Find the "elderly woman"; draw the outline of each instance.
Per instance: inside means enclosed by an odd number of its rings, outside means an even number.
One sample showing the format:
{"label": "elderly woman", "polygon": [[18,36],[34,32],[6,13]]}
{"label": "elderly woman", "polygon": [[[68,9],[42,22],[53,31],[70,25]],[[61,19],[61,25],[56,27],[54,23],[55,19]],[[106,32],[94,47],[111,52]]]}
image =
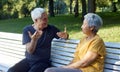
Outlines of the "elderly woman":
{"label": "elderly woman", "polygon": [[101,26],[102,26],[102,22],[103,24],[101,17],[96,14],[92,13],[88,13],[88,14],[84,16],[84,19],[82,27],[81,25],[82,31],[86,36],[82,39],[81,40],[76,49],[76,51],[74,55],[74,58],[70,64],[68,65],[56,68],[52,67],[54,68],[49,68],[44,71],[47,72],[103,72],[104,62],[106,52],[104,43],[103,41],[97,33]]}
{"label": "elderly woman", "polygon": [[26,47],[25,58],[16,64],[7,71],[10,72],[44,72],[44,70],[50,66],[50,59],[51,47],[51,43],[54,37],[55,38],[62,38],[67,39],[68,37],[68,35],[66,31],[64,32],[60,32],[60,30],[54,26],[49,24],[48,23],[48,16],[45,10],[46,9],[40,8],[36,8],[31,11],[31,17],[33,21],[33,24],[26,26],[25,27],[23,31],[23,44],[27,46]]}

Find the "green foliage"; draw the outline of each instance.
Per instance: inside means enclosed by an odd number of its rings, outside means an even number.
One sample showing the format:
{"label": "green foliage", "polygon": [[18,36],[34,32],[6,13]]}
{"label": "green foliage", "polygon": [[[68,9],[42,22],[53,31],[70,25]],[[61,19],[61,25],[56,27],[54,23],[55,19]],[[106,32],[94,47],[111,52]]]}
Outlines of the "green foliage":
{"label": "green foliage", "polygon": [[[21,18],[25,16],[29,15],[30,12],[36,5],[35,1],[29,0],[1,0],[0,3],[1,3],[0,8],[0,19],[14,18]],[[16,16],[15,17],[15,15],[16,15]]]}
{"label": "green foliage", "polygon": [[67,7],[66,3],[62,0],[56,0],[54,3],[55,14],[63,14],[67,13]]}
{"label": "green foliage", "polygon": [[96,0],[97,6],[100,7],[105,7],[109,6],[109,2],[110,4],[109,0]]}

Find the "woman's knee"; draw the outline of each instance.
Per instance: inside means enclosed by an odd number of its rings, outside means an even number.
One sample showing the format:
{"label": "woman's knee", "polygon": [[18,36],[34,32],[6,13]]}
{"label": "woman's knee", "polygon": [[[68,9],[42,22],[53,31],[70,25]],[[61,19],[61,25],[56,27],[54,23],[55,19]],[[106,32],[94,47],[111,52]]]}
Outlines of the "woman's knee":
{"label": "woman's knee", "polygon": [[48,68],[43,72],[57,72],[55,68]]}

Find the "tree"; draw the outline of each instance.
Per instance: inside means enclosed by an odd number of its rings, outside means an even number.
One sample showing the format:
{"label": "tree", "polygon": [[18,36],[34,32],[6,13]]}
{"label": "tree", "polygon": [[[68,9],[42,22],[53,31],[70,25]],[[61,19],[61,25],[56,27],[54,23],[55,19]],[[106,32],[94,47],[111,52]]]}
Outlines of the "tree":
{"label": "tree", "polygon": [[82,4],[82,21],[84,19],[84,15],[88,13],[86,12],[90,13],[94,13],[96,9],[96,3],[95,5],[96,0],[87,0],[88,2],[88,12],[87,9],[86,4],[86,0],[81,0]]}
{"label": "tree", "polygon": [[27,4],[23,4],[22,8],[21,9],[22,14],[23,13],[25,17],[29,16],[30,12],[28,8]]}
{"label": "tree", "polygon": [[82,19],[81,17],[82,21],[84,19],[84,15],[87,13],[86,6],[86,0],[81,0],[82,4]]}
{"label": "tree", "polygon": [[56,0],[58,1],[54,2],[54,7],[55,11],[54,9],[55,13],[56,14],[65,14],[67,11],[67,7],[66,3],[62,0]]}
{"label": "tree", "polygon": [[78,17],[79,16],[78,7],[79,7],[78,4],[78,0],[75,0],[75,8],[74,6],[75,17]]}
{"label": "tree", "polygon": [[46,3],[48,0],[35,0],[36,4],[36,7],[45,7]]}
{"label": "tree", "polygon": [[[116,12],[117,10],[116,4],[117,4],[116,0],[110,0],[112,4],[112,12]],[[118,1],[119,1],[120,0],[118,0]]]}
{"label": "tree", "polygon": [[95,13],[96,7],[96,2],[95,4],[96,0],[88,0],[88,13]]}
{"label": "tree", "polygon": [[53,0],[49,0],[49,13],[50,17],[54,17],[55,16],[54,13],[54,1]]}
{"label": "tree", "polygon": [[70,14],[72,14],[72,6],[73,0],[70,0]]}
{"label": "tree", "polygon": [[105,11],[105,7],[109,7],[109,0],[96,0],[96,3],[98,7],[102,9],[102,13],[104,9]]}

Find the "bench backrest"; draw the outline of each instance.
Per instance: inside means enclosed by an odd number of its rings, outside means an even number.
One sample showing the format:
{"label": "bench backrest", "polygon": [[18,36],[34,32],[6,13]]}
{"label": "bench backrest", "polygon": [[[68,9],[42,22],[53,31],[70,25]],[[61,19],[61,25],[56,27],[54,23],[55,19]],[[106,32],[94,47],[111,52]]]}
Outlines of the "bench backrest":
{"label": "bench backrest", "polygon": [[16,63],[20,61],[21,59],[25,58],[24,54],[25,50],[25,46],[21,44],[23,43],[21,42],[22,38],[22,35],[21,34],[9,33],[4,32],[0,32],[0,70],[4,70],[6,72],[8,68],[12,66]]}
{"label": "bench backrest", "polygon": [[24,53],[22,52],[25,52],[25,46],[21,44],[23,43],[21,42],[22,40],[22,35],[20,34],[8,33],[0,32],[0,53],[14,57],[21,58],[25,57],[24,56]]}
{"label": "bench backrest", "polygon": [[[8,68],[13,65],[17,62],[24,58],[25,47],[26,46],[22,45],[21,39],[22,41],[22,35],[20,34],[8,33],[0,32],[0,58],[1,56],[0,63],[0,68],[5,69],[3,68]],[[75,51],[75,49],[76,47],[79,42],[79,40],[72,39],[68,40],[64,40],[60,39],[58,40],[54,39],[52,42],[51,56],[52,64],[52,65],[58,67],[56,66],[61,66],[71,63],[69,62],[73,59],[73,55]],[[106,59],[105,61],[105,65],[104,72],[120,72],[120,43],[117,43],[105,42],[107,53]]]}

